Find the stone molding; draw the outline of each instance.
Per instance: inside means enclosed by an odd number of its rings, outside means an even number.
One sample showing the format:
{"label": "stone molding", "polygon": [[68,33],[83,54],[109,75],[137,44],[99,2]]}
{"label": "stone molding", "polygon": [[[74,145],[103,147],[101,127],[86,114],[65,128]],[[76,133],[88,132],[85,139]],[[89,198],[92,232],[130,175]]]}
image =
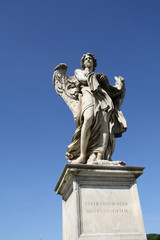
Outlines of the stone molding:
{"label": "stone molding", "polygon": [[62,195],[63,219],[63,240],[139,240],[146,240],[146,237],[138,194],[136,179],[143,173],[144,167],[124,166],[101,166],[76,164],[66,164],[58,182],[55,188],[56,193]]}

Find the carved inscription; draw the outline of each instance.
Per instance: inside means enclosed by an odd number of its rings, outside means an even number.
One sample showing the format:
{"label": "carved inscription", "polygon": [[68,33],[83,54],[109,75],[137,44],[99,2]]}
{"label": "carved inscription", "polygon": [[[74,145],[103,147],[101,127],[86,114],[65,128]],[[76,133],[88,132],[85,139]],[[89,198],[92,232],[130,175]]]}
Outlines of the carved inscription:
{"label": "carved inscription", "polygon": [[107,213],[105,214],[109,213],[112,214],[110,213],[117,214],[115,213],[121,214],[119,213],[123,214],[127,214],[129,212],[128,207],[128,202],[112,202],[114,201],[110,202],[91,202],[87,201],[89,202],[85,202],[85,206],[86,212],[91,214],[92,213]]}
{"label": "carved inscription", "polygon": [[139,229],[139,223],[136,204],[134,196],[132,194],[131,188],[124,187],[124,188],[117,186],[108,186],[105,188],[104,186],[100,187],[99,186],[95,187],[91,188],[87,188],[85,187],[81,188],[81,197],[80,208],[82,232],[87,234],[90,233],[96,234],[99,233],[109,233],[121,234],[135,232],[133,233],[138,233]]}

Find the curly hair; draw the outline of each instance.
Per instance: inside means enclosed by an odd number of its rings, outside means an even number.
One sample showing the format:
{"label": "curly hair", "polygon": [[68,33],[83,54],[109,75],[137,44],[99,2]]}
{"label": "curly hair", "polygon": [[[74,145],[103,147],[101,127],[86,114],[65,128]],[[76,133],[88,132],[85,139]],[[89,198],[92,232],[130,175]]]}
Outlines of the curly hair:
{"label": "curly hair", "polygon": [[87,54],[88,55],[91,57],[92,57],[93,61],[93,71],[94,71],[97,65],[97,61],[94,55],[90,53],[86,53],[85,55],[84,53],[81,59],[81,66],[83,70],[85,68],[84,64],[84,60]]}

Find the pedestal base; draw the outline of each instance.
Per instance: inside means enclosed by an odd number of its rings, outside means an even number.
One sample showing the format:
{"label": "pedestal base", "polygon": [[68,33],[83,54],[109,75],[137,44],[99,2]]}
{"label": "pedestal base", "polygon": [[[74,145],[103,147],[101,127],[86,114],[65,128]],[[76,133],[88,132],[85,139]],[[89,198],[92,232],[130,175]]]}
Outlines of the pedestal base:
{"label": "pedestal base", "polygon": [[143,221],[136,182],[136,178],[140,176],[143,172],[144,167],[113,166],[78,165],[71,164],[67,164],[64,169],[58,182],[55,188],[56,193],[62,195],[63,209],[63,240],[139,240],[146,240],[146,236]]}

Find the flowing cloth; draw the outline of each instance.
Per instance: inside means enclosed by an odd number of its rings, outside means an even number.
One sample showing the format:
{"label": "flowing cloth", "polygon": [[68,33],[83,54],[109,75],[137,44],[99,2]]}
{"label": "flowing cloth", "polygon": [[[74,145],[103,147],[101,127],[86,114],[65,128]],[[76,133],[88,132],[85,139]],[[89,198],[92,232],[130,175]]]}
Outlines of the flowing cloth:
{"label": "flowing cloth", "polygon": [[94,116],[92,125],[90,129],[91,133],[87,148],[87,154],[86,159],[87,159],[94,154],[101,153],[103,159],[107,160],[111,160],[111,156],[114,150],[115,142],[115,137],[120,137],[127,128],[126,121],[120,108],[120,104],[123,100],[124,97],[125,87],[119,89],[109,84],[107,77],[103,74],[99,73],[91,73],[88,78],[88,82],[87,85],[81,85],[81,92],[79,95],[79,99],[80,111],[78,116],[75,121],[76,127],[77,128],[74,134],[70,145],[68,146],[66,156],[67,160],[71,162],[76,159],[80,156],[80,146],[81,130],[83,123],[83,115],[87,108],[93,107],[94,111]]}

